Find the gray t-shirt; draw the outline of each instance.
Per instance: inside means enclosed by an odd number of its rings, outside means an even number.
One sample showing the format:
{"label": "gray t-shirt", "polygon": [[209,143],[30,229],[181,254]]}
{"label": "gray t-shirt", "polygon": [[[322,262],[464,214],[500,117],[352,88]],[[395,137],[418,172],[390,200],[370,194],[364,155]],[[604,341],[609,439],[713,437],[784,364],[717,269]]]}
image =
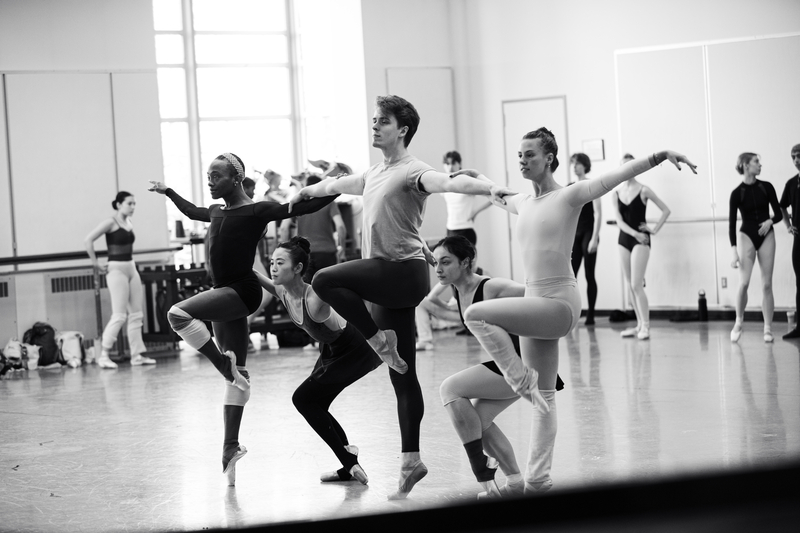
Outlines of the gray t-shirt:
{"label": "gray t-shirt", "polygon": [[297,218],[297,234],[304,237],[309,240],[312,253],[335,253],[337,250],[337,245],[334,239],[335,224],[333,219],[336,215],[340,215],[340,210],[335,202],[329,204],[318,211]]}
{"label": "gray t-shirt", "polygon": [[362,179],[364,185],[363,196],[362,258],[379,258],[391,261],[400,261],[419,258],[424,260],[423,241],[418,231],[422,223],[428,193],[420,190],[419,179],[424,173],[434,169],[413,156],[409,155],[390,165],[377,164],[363,173]]}

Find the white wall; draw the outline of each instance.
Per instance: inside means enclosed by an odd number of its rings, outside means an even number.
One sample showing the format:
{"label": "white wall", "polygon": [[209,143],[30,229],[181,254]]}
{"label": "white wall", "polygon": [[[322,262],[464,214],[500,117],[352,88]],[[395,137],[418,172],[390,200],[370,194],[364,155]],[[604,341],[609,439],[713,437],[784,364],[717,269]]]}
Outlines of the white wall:
{"label": "white wall", "polygon": [[[619,147],[614,62],[615,50],[800,31],[800,2],[789,0],[746,1],[708,0],[703,1],[569,0],[555,2],[539,0],[437,0],[404,2],[402,10],[389,0],[369,0],[362,3],[367,74],[367,99],[381,93],[381,69],[392,66],[453,66],[456,83],[456,115],[459,146],[474,167],[479,168],[497,182],[503,180],[504,164],[501,101],[566,94],[571,149],[578,152],[584,139],[605,139],[607,161],[594,163],[593,176],[615,167],[625,147]],[[598,262],[599,288],[598,309],[614,309],[622,304],[616,241],[619,231],[606,225],[602,231]],[[478,218],[479,250],[489,271],[499,275],[508,275],[506,245],[491,236],[507,234],[505,218],[494,209]],[[787,149],[799,140],[786,138],[786,163],[790,163]],[[603,200],[606,217],[611,213],[609,196]],[[792,269],[790,265],[776,265],[776,276],[780,269]],[[681,72],[669,72],[664,75],[681,76]],[[680,304],[692,307],[694,300]]]}

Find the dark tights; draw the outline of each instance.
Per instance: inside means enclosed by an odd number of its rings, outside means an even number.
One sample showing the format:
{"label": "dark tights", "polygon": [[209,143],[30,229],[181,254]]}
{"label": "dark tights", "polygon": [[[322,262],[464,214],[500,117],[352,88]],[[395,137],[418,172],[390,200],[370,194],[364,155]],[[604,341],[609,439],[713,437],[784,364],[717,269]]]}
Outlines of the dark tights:
{"label": "dark tights", "polygon": [[792,264],[796,279],[796,304],[795,311],[800,313],[800,235],[795,235],[793,240],[792,257]]}
{"label": "dark tights", "polygon": [[309,424],[331,449],[340,461],[345,472],[349,472],[350,468],[357,463],[357,457],[345,450],[344,446],[349,444],[345,431],[329,411],[329,407],[333,401],[344,389],[362,376],[358,377],[347,383],[337,384],[323,384],[310,377],[303,382],[295,391],[292,398],[293,403],[300,414],[306,419]]}
{"label": "dark tights", "polygon": [[575,276],[577,276],[582,260],[585,260],[584,265],[584,269],[587,285],[588,309],[587,316],[594,317],[595,305],[597,297],[597,285],[595,277],[595,269],[597,257],[597,253],[589,253],[588,248],[592,235],[589,231],[581,234],[576,234],[572,252],[572,265]]}
{"label": "dark tights", "polygon": [[[419,451],[419,440],[420,426],[424,411],[423,397],[416,373],[415,326],[415,308],[426,295],[428,282],[427,262],[420,260],[394,262],[377,259],[362,259],[342,263],[317,272],[312,283],[315,292],[344,318],[358,329],[367,340],[372,337],[380,330],[393,330],[397,333],[399,355],[408,365],[408,372],[402,375],[390,369],[390,377],[397,399],[397,405],[403,452]],[[365,305],[364,300],[372,302],[371,313]]]}

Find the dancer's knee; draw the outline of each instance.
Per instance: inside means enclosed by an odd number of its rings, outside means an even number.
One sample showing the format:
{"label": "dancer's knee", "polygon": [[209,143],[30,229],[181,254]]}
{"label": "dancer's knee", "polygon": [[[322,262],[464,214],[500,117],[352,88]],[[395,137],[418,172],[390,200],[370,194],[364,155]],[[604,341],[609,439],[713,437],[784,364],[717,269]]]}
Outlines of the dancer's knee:
{"label": "dancer's knee", "polygon": [[210,332],[203,322],[194,318],[184,310],[176,306],[172,306],[168,312],[168,319],[174,331],[180,335],[191,347],[198,349],[205,345],[211,338]]}
{"label": "dancer's knee", "polygon": [[463,312],[465,322],[477,322],[486,320],[485,314],[481,311],[481,306],[471,305]]}
{"label": "dancer's knee", "polygon": [[245,406],[250,398],[250,389],[248,389],[243,391],[232,383],[226,383],[225,391],[223,400],[223,404],[226,405]]}
{"label": "dancer's knee", "polygon": [[127,317],[127,313],[112,313],[107,327],[113,327],[116,329],[120,328],[125,322]]}
{"label": "dancer's knee", "polygon": [[320,294],[325,292],[333,287],[333,280],[336,278],[327,271],[329,269],[324,269],[316,272],[313,277],[311,284],[314,291]]}
{"label": "dancer's knee", "polygon": [[459,392],[458,382],[452,375],[443,381],[440,387],[440,396],[442,401],[442,405],[446,407],[448,405],[463,397]]}
{"label": "dancer's knee", "polygon": [[141,328],[143,324],[143,312],[133,312],[128,315],[128,329],[134,329]]}

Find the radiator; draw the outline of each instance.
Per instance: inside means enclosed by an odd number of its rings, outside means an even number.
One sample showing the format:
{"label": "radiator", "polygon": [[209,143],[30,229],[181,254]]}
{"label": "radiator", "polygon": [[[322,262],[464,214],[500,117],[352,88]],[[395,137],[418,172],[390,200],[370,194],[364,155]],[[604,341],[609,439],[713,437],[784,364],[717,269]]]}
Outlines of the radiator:
{"label": "radiator", "polygon": [[111,303],[110,296],[106,283],[105,276],[100,276],[101,327],[98,331],[93,275],[91,269],[81,269],[79,270],[48,273],[43,276],[46,308],[49,322],[56,330],[65,331],[79,331],[88,339],[99,337],[102,332],[102,326],[107,323],[111,315]]}
{"label": "radiator", "polygon": [[17,337],[17,323],[16,296],[15,285],[13,276],[0,276],[0,348],[4,347],[9,339]]}

